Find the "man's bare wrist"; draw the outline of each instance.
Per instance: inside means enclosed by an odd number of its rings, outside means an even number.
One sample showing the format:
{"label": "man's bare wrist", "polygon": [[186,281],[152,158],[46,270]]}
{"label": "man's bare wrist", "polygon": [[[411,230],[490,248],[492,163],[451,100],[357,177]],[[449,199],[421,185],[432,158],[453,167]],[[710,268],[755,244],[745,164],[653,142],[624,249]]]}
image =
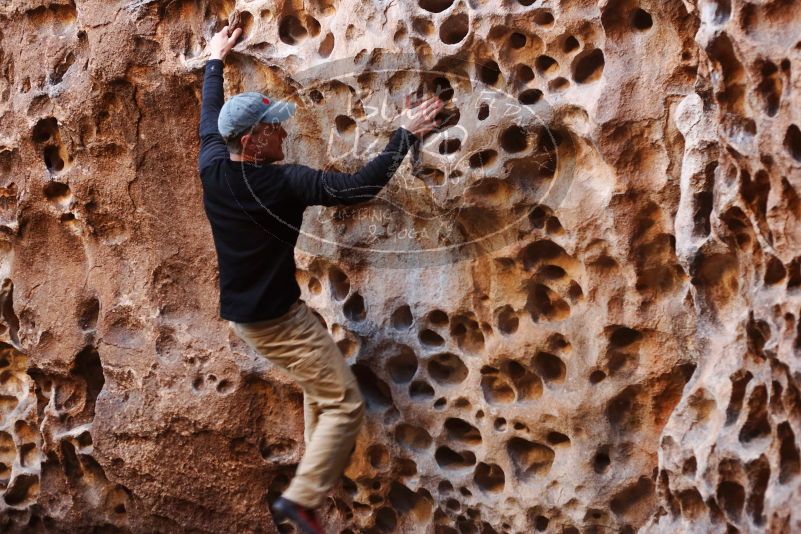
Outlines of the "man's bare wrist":
{"label": "man's bare wrist", "polygon": [[221,60],[221,62],[223,58],[218,54],[211,54],[209,58],[210,59],[214,59]]}

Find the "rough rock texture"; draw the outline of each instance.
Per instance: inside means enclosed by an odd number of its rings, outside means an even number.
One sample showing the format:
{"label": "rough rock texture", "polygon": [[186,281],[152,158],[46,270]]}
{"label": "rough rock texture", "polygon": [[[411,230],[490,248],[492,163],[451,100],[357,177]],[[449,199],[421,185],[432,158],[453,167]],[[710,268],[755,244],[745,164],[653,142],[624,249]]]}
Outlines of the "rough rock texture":
{"label": "rough rock texture", "polygon": [[[301,393],[243,344],[217,316],[216,263],[195,166],[204,43],[236,6],[248,35],[226,62],[226,91],[261,90],[277,97],[299,98],[301,72],[329,60],[347,60],[357,77],[321,84],[299,111],[287,142],[287,160],[331,166],[330,143],[350,144],[356,130],[383,144],[392,126],[363,110],[372,92],[398,97],[423,85],[450,101],[452,125],[401,167],[388,192],[368,206],[416,206],[411,228],[407,211],[308,210],[303,230],[336,244],[310,239],[297,255],[304,299],[318,311],[352,365],[369,403],[369,418],[342,484],[325,504],[329,532],[529,533],[534,532],[801,532],[801,2],[795,0],[641,1],[430,0],[362,3],[352,1],[14,0],[0,4],[0,188],[2,352],[0,356],[0,530],[15,532],[276,532],[264,505],[285,486],[302,452]],[[436,259],[391,266],[356,246],[375,233],[379,212],[379,243],[417,250],[488,234],[506,216],[524,215],[510,240]],[[374,73],[383,55],[410,54],[421,72]],[[509,95],[527,114],[480,106],[483,87]],[[570,185],[563,195],[532,202],[531,183]],[[435,230],[421,216],[439,209],[453,225]],[[335,163],[354,170],[367,156],[358,154]]]}

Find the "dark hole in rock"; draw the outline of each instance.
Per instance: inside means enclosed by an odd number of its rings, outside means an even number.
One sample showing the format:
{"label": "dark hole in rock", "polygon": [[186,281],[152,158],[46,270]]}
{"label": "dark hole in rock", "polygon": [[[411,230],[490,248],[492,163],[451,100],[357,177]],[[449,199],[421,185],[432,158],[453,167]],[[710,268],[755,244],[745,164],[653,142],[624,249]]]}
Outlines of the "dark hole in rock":
{"label": "dark hole in rock", "polygon": [[489,105],[486,103],[482,103],[479,108],[478,114],[477,116],[478,120],[485,120],[489,115],[489,110],[490,112]]}
{"label": "dark hole in rock", "polygon": [[475,454],[470,451],[464,451],[458,452],[453,450],[446,446],[440,446],[435,453],[435,459],[438,465],[444,469],[461,469],[475,465],[476,461]]}
{"label": "dark hole in rock", "polygon": [[785,267],[781,261],[774,256],[770,255],[765,269],[764,282],[768,285],[773,285],[782,281],[786,276],[787,272]]}
{"label": "dark hole in rock", "polygon": [[746,505],[746,509],[756,525],[762,525],[765,519],[763,514],[764,508],[765,494],[771,474],[770,465],[764,454],[746,465],[746,472],[748,476],[749,484],[749,496]]}
{"label": "dark hole in rock", "polygon": [[413,316],[410,307],[407,305],[403,305],[396,309],[391,316],[390,322],[393,328],[397,330],[404,330],[409,328],[413,322]]}
{"label": "dark hole in rock", "polygon": [[428,371],[430,376],[437,382],[441,384],[457,384],[463,382],[466,378],[468,373],[468,369],[459,357],[450,353],[442,353],[434,356],[428,361]]}
{"label": "dark hole in rock", "polygon": [[637,430],[641,426],[642,408],[638,402],[638,397],[640,390],[639,386],[633,385],[627,387],[610,400],[607,404],[606,411],[606,415],[612,427],[618,431]]}
{"label": "dark hole in rock", "polygon": [[549,353],[543,352],[539,352],[535,357],[533,363],[534,368],[538,375],[543,378],[546,382],[560,382],[564,381],[566,373],[566,367],[563,361],[559,357]]}
{"label": "dark hole in rock", "polygon": [[43,155],[44,161],[47,169],[52,172],[57,172],[63,170],[64,166],[64,162],[61,156],[59,147],[51,145],[44,148]]}
{"label": "dark hole in rock", "polygon": [[57,120],[53,117],[48,117],[39,120],[35,125],[32,131],[32,139],[34,143],[43,143],[48,141],[55,140],[55,135],[58,130],[58,125]]}
{"label": "dark hole in rock", "polygon": [[368,410],[375,411],[382,411],[387,408],[393,406],[392,396],[389,386],[374,373],[370,368],[363,364],[357,363],[350,367],[356,378],[366,403]]}
{"label": "dark hole in rock", "polygon": [[729,402],[726,413],[726,425],[730,425],[736,422],[741,412],[747,386],[753,376],[749,371],[740,370],[729,378],[732,383],[732,389]]}
{"label": "dark hole in rock", "polygon": [[502,334],[510,335],[516,332],[519,326],[519,319],[513,308],[509,305],[505,305],[497,311],[497,316],[498,328]]}
{"label": "dark hole in rock", "polygon": [[366,317],[366,311],[363,298],[358,292],[352,295],[345,303],[343,307],[343,312],[348,319],[355,322],[363,321]]}
{"label": "dark hole in rock", "polygon": [[626,327],[621,326],[614,329],[610,336],[610,345],[614,347],[620,348],[628,346],[634,343],[642,338],[642,335],[636,330]]}
{"label": "dark hole in rock", "polygon": [[559,432],[552,431],[548,433],[546,438],[549,444],[554,445],[570,445],[570,440],[568,436]]}
{"label": "dark hole in rock", "polygon": [[573,64],[573,78],[576,83],[589,83],[598,80],[602,75],[605,63],[604,55],[601,49],[595,49],[588,52],[582,52],[575,60]]}
{"label": "dark hole in rock", "polygon": [[312,294],[320,294],[322,291],[322,285],[319,280],[315,277],[310,277],[309,282],[308,280],[307,286],[309,290]]}
{"label": "dark hole in rock", "polygon": [[432,386],[427,383],[423,381],[415,381],[410,384],[409,389],[409,394],[412,399],[420,400],[421,399],[428,399],[434,396],[435,392]]}
{"label": "dark hole in rock", "polygon": [[393,532],[397,525],[397,516],[394,510],[388,507],[380,507],[376,513],[375,520],[376,527],[383,532]]}
{"label": "dark hole in rock", "polygon": [[550,74],[554,73],[558,70],[559,66],[556,60],[549,56],[545,55],[541,55],[536,58],[535,62],[535,66],[538,72],[542,74]]}
{"label": "dark hole in rock", "polygon": [[653,26],[653,22],[652,17],[648,12],[638,7],[632,14],[632,25],[637,29],[642,31],[647,30]]}
{"label": "dark hole in rock", "polygon": [[557,77],[549,82],[548,85],[549,90],[553,92],[557,92],[562,91],[568,88],[570,82],[566,78],[562,77]]}
{"label": "dark hole in rock", "polygon": [[431,88],[432,92],[441,100],[446,102],[452,99],[454,95],[454,91],[448,79],[444,77],[438,77],[433,80],[433,85]]}
{"label": "dark hole in rock", "polygon": [[568,36],[563,43],[563,50],[566,54],[574,51],[579,48],[580,44],[576,37],[572,36]]}
{"label": "dark hole in rock", "polygon": [[479,445],[482,441],[482,437],[479,430],[476,427],[464,420],[459,418],[447,418],[444,424],[444,427],[450,439],[459,441],[471,445]]}
{"label": "dark hole in rock", "polygon": [[507,451],[518,476],[525,481],[534,476],[544,476],[549,472],[555,458],[555,453],[550,447],[519,437],[513,437],[507,443]]}
{"label": "dark hole in rock", "polygon": [[308,30],[308,34],[315,38],[320,32],[321,26],[318,20],[311,16],[307,15],[305,18],[305,25]]}
{"label": "dark hole in rock", "polygon": [[795,435],[789,422],[785,421],[777,426],[777,437],[780,443],[779,450],[779,483],[786,484],[801,473],[801,454],[795,440]]}
{"label": "dark hole in rock", "polygon": [[637,482],[617,493],[612,499],[610,503],[610,508],[614,514],[620,516],[625,515],[628,511],[636,508],[638,504],[649,499],[654,493],[655,487],[653,481],[643,475]]}
{"label": "dark hole in rock", "polygon": [[495,60],[487,60],[479,66],[478,73],[479,79],[484,83],[491,86],[496,84],[500,77],[500,68]]}
{"label": "dark hole in rock", "polygon": [[499,140],[502,148],[507,152],[513,153],[525,150],[528,146],[528,137],[526,131],[518,125],[512,125],[505,130],[501,135]]}
{"label": "dark hole in rock", "polygon": [[23,473],[16,476],[6,490],[4,496],[5,503],[11,506],[16,506],[21,504],[27,500],[34,497],[31,493],[33,493],[34,488],[39,484],[39,479],[35,474]]}
{"label": "dark hole in rock", "polygon": [[45,186],[43,190],[45,196],[48,200],[55,201],[60,201],[69,197],[71,195],[69,186],[63,183],[53,181],[49,181]]}
{"label": "dark hole in rock", "polygon": [[337,115],[335,118],[335,124],[338,134],[345,134],[353,132],[356,128],[356,124],[355,120],[348,116],[344,115]]}
{"label": "dark hole in rock", "polygon": [[419,6],[425,10],[434,13],[439,13],[447,9],[452,5],[454,0],[419,0]]}
{"label": "dark hole in rock", "polygon": [[718,503],[730,518],[736,521],[739,520],[745,501],[745,491],[742,485],[733,481],[723,481],[718,486],[716,494]]}
{"label": "dark hole in rock", "polygon": [[600,474],[605,472],[611,462],[608,452],[604,450],[601,450],[596,453],[593,459],[593,468],[595,472]]}
{"label": "dark hole in rock", "polygon": [[491,375],[487,376],[483,376],[481,382],[481,387],[486,401],[492,404],[509,404],[515,401],[516,394],[510,383],[505,379],[498,376]]}
{"label": "dark hole in rock", "polygon": [[435,122],[437,123],[437,127],[431,131],[438,132],[443,131],[450,127],[459,123],[461,117],[459,107],[448,106],[441,109],[435,116]]}
{"label": "dark hole in rock", "polygon": [[348,294],[350,290],[350,283],[349,279],[345,273],[337,267],[333,266],[329,268],[328,273],[331,295],[336,300],[343,300]]}
{"label": "dark hole in rock", "polygon": [[520,93],[518,99],[521,104],[528,105],[533,105],[540,101],[543,95],[542,91],[538,89],[528,89]]}
{"label": "dark hole in rock", "polygon": [[469,159],[469,164],[471,168],[479,168],[492,165],[495,161],[497,156],[497,152],[492,149],[487,149],[482,151],[472,154]]}
{"label": "dark hole in rock", "polygon": [[444,339],[436,332],[432,330],[428,329],[424,329],[420,331],[419,338],[422,344],[428,346],[439,346],[444,344]]}
{"label": "dark hole in rock", "polygon": [[739,440],[743,443],[747,443],[756,439],[770,435],[771,429],[767,409],[767,388],[763,385],[759,385],[753,389],[748,401],[749,412],[746,421],[741,428],[739,434]]}
{"label": "dark hole in rock", "polygon": [[85,405],[90,415],[94,416],[94,410],[95,402],[103,387],[105,382],[102,365],[99,354],[95,348],[91,346],[86,346],[76,357],[75,362],[71,371],[72,375],[82,378],[86,386],[86,398]]}
{"label": "dark hole in rock", "polygon": [[499,492],[503,491],[505,483],[505,475],[501,467],[496,464],[489,464],[482,462],[476,466],[474,474],[474,481],[481,490],[487,492]]}
{"label": "dark hole in rock", "polygon": [[469,31],[469,18],[467,14],[462,13],[449,16],[442,24],[440,28],[439,35],[442,42],[449,45],[457,44],[463,40],[467,35]]}
{"label": "dark hole in rock", "polygon": [[520,64],[515,67],[514,74],[514,82],[518,84],[524,84],[529,82],[535,78],[535,75],[533,69],[527,65]]}
{"label": "dark hole in rock", "polygon": [[448,324],[449,320],[447,313],[441,310],[435,309],[430,312],[427,316],[427,320],[432,324],[439,326],[443,326]]}
{"label": "dark hole in rock", "polygon": [[322,40],[318,49],[318,53],[321,57],[325,58],[329,57],[334,47],[335,43],[335,38],[333,33],[329,32],[323,40]]}
{"label": "dark hole in rock", "polygon": [[412,29],[417,33],[421,35],[428,36],[433,32],[434,27],[432,22],[428,18],[422,17],[414,17],[412,20]]}
{"label": "dark hole in rock", "polygon": [[519,32],[512,32],[509,37],[509,44],[511,48],[516,49],[521,49],[526,45],[527,41],[527,37],[523,34]]}
{"label": "dark hole in rock", "polygon": [[404,384],[410,381],[416,372],[418,367],[418,363],[417,358],[413,350],[409,346],[402,345],[398,353],[390,357],[387,361],[387,366],[390,376],[395,383]]}
{"label": "dark hole in rock", "polygon": [[801,162],[801,130],[795,124],[791,124],[788,128],[785,135],[784,144],[785,147],[793,158],[797,161]]}
{"label": "dark hole in rock", "polygon": [[548,26],[554,23],[554,15],[549,11],[545,10],[541,10],[534,14],[534,22],[539,25],[544,26]]}
{"label": "dark hole in rock", "polygon": [[414,399],[429,399],[434,396],[434,389],[428,383],[418,380],[419,381],[412,382],[409,386],[409,396]]}
{"label": "dark hole in rock", "polygon": [[63,439],[60,444],[62,466],[67,477],[74,480],[83,477],[83,472],[73,444],[68,439]]}
{"label": "dark hole in rock", "polygon": [[295,45],[307,37],[308,31],[297,17],[293,15],[286,15],[279,23],[278,33],[281,41],[289,45]]}
{"label": "dark hole in rock", "polygon": [[460,150],[461,146],[461,139],[444,139],[440,144],[438,150],[440,154],[445,155],[454,153]]}

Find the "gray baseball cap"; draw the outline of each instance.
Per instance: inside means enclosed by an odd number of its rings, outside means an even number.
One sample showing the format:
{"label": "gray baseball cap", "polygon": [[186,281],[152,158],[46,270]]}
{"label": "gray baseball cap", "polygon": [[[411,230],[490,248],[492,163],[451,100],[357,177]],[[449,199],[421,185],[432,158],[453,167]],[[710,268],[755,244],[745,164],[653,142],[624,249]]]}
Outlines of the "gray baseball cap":
{"label": "gray baseball cap", "polygon": [[223,106],[218,117],[218,129],[225,139],[245,132],[259,122],[270,124],[275,124],[285,121],[295,114],[295,104],[285,101],[273,100],[258,92],[244,92],[231,97]]}

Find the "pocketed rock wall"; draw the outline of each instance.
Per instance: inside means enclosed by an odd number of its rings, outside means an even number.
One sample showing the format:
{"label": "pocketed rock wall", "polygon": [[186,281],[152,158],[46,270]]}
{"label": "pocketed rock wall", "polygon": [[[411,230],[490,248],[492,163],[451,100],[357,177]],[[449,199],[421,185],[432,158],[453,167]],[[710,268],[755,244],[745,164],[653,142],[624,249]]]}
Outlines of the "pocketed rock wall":
{"label": "pocketed rock wall", "polygon": [[[301,391],[246,346],[219,317],[215,257],[196,167],[204,42],[237,7],[248,36],[226,60],[226,95],[253,89],[300,104],[285,145],[288,161],[355,171],[367,158],[358,152],[332,163],[331,148],[385,141],[394,125],[363,108],[373,95],[389,96],[394,106],[415,89],[440,90],[451,122],[402,165],[386,192],[363,212],[316,208],[308,210],[297,258],[303,297],[330,329],[364,389],[369,415],[345,476],[322,508],[328,533],[801,532],[801,14],[799,0],[640,1],[426,0],[397,2],[174,0],[11,0],[0,5],[0,281],[0,530],[7,532],[276,532],[265,505],[285,487],[304,449]],[[361,244],[417,252],[488,236],[514,218],[513,232],[479,246],[392,262]],[[311,68],[337,60],[350,62],[353,78],[298,80]],[[482,105],[480,92],[487,88],[517,103],[518,114]],[[397,53],[412,57],[412,64],[387,74],[375,66]],[[298,94],[319,81],[309,101]]]}

